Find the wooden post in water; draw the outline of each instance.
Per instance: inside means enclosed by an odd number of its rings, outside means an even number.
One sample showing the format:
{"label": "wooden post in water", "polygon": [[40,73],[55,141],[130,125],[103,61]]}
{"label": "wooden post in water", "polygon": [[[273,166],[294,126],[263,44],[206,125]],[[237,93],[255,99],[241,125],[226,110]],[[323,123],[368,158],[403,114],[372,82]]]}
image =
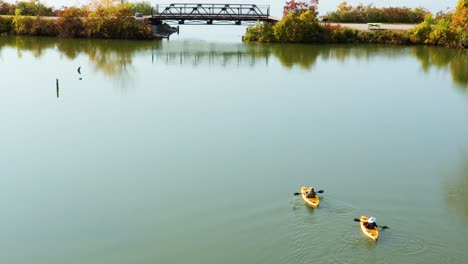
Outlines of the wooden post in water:
{"label": "wooden post in water", "polygon": [[56,95],[58,99],[59,97],[59,81],[60,80],[56,79]]}

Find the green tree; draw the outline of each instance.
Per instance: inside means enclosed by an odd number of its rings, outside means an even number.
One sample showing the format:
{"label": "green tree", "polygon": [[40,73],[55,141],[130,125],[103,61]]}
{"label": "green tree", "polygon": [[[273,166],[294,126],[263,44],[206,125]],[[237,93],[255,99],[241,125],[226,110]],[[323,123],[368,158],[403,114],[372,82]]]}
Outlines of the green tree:
{"label": "green tree", "polygon": [[432,27],[428,37],[425,42],[425,43],[435,45],[445,45],[452,46],[453,44],[454,35],[452,31],[450,29],[451,21],[449,20],[443,19],[439,19],[436,24]]}
{"label": "green tree", "polygon": [[425,43],[425,42],[428,38],[432,30],[432,27],[436,24],[435,20],[432,15],[427,15],[424,21],[418,25],[416,27],[411,33],[410,38],[412,42],[422,44],[420,43]]}
{"label": "green tree", "polygon": [[35,0],[31,0],[27,1],[20,1],[16,3],[16,8],[21,10],[22,15],[37,16],[53,16],[54,14],[52,7],[48,7],[43,4],[39,1]]}
{"label": "green tree", "polygon": [[139,13],[140,13],[144,15],[151,15],[152,13],[153,8],[150,2],[146,1],[141,1],[143,2],[137,2],[130,5],[130,9],[132,13],[132,14]]}

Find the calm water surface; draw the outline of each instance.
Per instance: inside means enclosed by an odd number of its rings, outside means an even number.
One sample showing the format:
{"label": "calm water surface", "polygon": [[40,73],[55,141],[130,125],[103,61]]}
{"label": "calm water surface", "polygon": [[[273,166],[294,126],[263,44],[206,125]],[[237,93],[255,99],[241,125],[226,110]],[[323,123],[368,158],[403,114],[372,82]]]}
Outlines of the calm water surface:
{"label": "calm water surface", "polygon": [[[466,263],[468,150],[468,56],[466,51],[426,47],[275,45],[245,44],[235,41],[196,40],[174,36],[170,41],[146,42],[0,37],[0,248],[0,263],[18,264],[187,263],[393,263]],[[378,244],[366,240],[353,218],[363,215],[375,215],[379,224],[391,227],[381,232]],[[294,194],[303,184],[325,190],[320,209],[309,209]]]}

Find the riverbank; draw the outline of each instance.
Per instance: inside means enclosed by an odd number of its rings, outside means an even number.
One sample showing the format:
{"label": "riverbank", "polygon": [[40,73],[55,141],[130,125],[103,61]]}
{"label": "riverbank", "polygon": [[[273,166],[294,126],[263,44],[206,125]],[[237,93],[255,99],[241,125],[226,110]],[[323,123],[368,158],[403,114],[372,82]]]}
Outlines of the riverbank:
{"label": "riverbank", "polygon": [[381,19],[369,20],[364,24],[330,23],[331,19],[325,18],[320,22],[317,18],[316,5],[303,6],[299,7],[286,5],[284,15],[281,21],[274,25],[263,24],[249,27],[243,39],[244,41],[294,43],[315,43],[319,44],[336,43],[369,43],[411,45],[433,45],[465,49],[468,45],[468,0],[459,0],[455,11],[451,13],[442,13],[435,16],[431,14],[426,14],[422,23],[418,24],[383,24]]}
{"label": "riverbank", "polygon": [[129,9],[124,5],[115,5],[108,8],[99,8],[92,10],[86,10],[72,7],[60,11],[60,16],[56,17],[23,15],[21,9],[16,9],[14,15],[0,16],[0,35],[19,35],[42,36],[51,36],[67,38],[88,38],[121,39],[149,40],[157,38],[150,23],[137,21]]}

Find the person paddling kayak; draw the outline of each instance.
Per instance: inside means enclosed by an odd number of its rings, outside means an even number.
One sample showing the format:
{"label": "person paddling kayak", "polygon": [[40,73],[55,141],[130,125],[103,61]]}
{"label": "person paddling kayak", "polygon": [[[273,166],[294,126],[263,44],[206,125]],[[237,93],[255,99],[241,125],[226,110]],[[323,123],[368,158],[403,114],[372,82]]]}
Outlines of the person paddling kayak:
{"label": "person paddling kayak", "polygon": [[376,219],[375,217],[371,217],[369,218],[368,218],[367,222],[364,222],[364,226],[368,229],[375,229],[379,226],[376,223]]}
{"label": "person paddling kayak", "polygon": [[306,193],[306,198],[316,198],[317,196],[317,195],[313,187],[310,187],[309,191]]}
{"label": "person paddling kayak", "polygon": [[356,218],[355,217],[354,221],[360,222],[360,227],[363,233],[368,237],[374,241],[378,241],[377,240],[379,236],[379,232],[377,226],[375,217],[373,217],[361,216],[360,219]]}
{"label": "person paddling kayak", "polygon": [[302,186],[300,190],[301,191],[293,194],[296,195],[301,195],[302,199],[306,202],[306,204],[314,208],[318,207],[320,201],[318,196],[317,193],[324,193],[323,189],[316,192],[315,191],[313,187],[308,187]]}

